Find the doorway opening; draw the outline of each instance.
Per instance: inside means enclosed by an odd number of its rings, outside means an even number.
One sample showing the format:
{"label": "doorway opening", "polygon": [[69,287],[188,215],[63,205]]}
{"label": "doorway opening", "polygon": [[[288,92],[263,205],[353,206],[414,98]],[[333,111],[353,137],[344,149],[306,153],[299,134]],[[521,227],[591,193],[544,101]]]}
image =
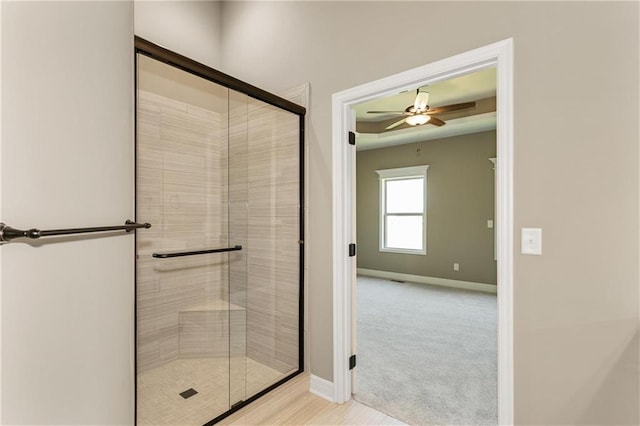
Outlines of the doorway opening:
{"label": "doorway opening", "polygon": [[354,399],[409,424],[497,424],[497,349],[496,260],[494,248],[494,161],[496,156],[496,67],[491,67],[468,74],[356,105],[356,181],[357,279],[353,295],[356,306],[353,310],[354,332],[352,350],[357,356],[357,366],[352,372],[352,391]]}
{"label": "doorway opening", "polygon": [[498,423],[513,423],[513,306],[512,302],[513,284],[513,115],[513,77],[512,40],[508,39],[493,44],[353,88],[333,95],[333,313],[334,351],[333,400],[340,403],[351,399],[355,383],[349,366],[355,342],[355,333],[352,327],[356,300],[353,290],[357,281],[355,257],[350,257],[349,245],[356,240],[355,215],[355,150],[349,143],[349,131],[355,131],[355,118],[350,109],[355,105],[380,97],[454,78],[492,67],[497,69],[496,99],[498,107],[496,114],[496,213],[495,218],[496,238],[498,327],[497,337]]}

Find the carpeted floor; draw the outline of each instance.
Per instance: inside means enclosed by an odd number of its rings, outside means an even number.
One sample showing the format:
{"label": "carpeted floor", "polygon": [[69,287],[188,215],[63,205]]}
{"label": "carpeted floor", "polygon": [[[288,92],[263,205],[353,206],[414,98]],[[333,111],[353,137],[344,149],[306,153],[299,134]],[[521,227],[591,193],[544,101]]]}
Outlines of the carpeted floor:
{"label": "carpeted floor", "polygon": [[492,294],[422,284],[402,283],[377,278],[358,276],[357,332],[358,392],[354,396],[356,400],[407,423],[417,425],[485,425],[497,423],[497,312],[496,296]]}

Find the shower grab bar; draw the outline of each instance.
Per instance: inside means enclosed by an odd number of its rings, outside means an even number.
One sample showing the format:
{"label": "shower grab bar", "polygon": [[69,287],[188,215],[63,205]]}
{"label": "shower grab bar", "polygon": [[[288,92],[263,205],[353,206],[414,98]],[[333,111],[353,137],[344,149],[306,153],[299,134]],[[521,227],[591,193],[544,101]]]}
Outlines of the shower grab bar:
{"label": "shower grab bar", "polygon": [[17,238],[22,238],[37,239],[41,237],[88,233],[124,230],[130,232],[139,228],[145,228],[147,229],[151,227],[151,223],[137,223],[130,220],[126,220],[124,225],[116,226],[77,228],[49,230],[41,230],[33,228],[26,230],[15,229],[0,222],[0,243],[5,243]]}
{"label": "shower grab bar", "polygon": [[232,247],[212,249],[193,251],[176,252],[166,253],[153,253],[151,257],[158,258],[168,258],[188,256],[205,254],[225,252],[236,251],[242,250],[242,245],[236,245]]}

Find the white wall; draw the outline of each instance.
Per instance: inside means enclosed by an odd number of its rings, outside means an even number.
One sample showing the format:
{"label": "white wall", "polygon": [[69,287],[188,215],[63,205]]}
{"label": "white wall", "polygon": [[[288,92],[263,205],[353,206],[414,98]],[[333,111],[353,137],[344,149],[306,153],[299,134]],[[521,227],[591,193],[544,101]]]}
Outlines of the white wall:
{"label": "white wall", "polygon": [[[0,3],[0,217],[2,217],[2,199],[1,195],[2,179],[2,136],[3,132],[2,123],[2,101],[1,103],[2,95],[2,6]],[[2,353],[2,301],[2,252],[0,249],[0,356]],[[2,423],[2,364],[0,359],[0,423]]]}
{"label": "white wall", "polygon": [[221,27],[220,23],[221,15],[221,2],[217,1],[144,1],[134,0],[134,26],[136,35],[214,68],[219,69],[221,65]]}
{"label": "white wall", "polygon": [[[331,292],[331,184],[330,95],[335,92],[508,37],[515,37],[516,226],[542,226],[545,238],[543,257],[516,256],[515,286],[516,338],[516,421],[520,424],[638,423],[638,234],[638,3],[410,2],[403,8],[391,2],[310,2],[197,4],[184,3],[192,18],[181,18],[179,1],[170,12],[151,18],[162,5],[136,5],[136,34],[273,92],[311,81],[312,101],[307,132],[310,162],[309,285],[312,373],[332,379]],[[2,3],[2,130],[0,220],[17,227],[89,226],[123,220],[133,214],[132,7],[128,2]],[[2,329],[2,423],[124,424],[133,422],[133,248],[131,235],[29,246],[20,243],[1,247]],[[401,44],[407,29],[418,29],[426,42],[416,48]]]}
{"label": "white wall", "polygon": [[[133,27],[131,2],[2,2],[2,144],[1,187],[2,221],[17,228],[36,227],[44,229],[121,224],[133,215]],[[51,239],[35,244],[13,243],[1,247],[2,327],[2,424],[133,424],[133,307],[134,263],[133,236],[121,233],[111,236]]]}
{"label": "white wall", "polygon": [[[2,43],[2,122],[0,220],[15,227],[39,227],[43,229],[117,224],[134,215],[133,70],[134,12],[135,34],[211,66],[220,67],[220,2],[157,2],[1,2]],[[133,341],[134,252],[132,235],[120,234],[116,236],[47,240],[31,246],[19,242],[0,248],[2,332],[1,422],[7,424],[133,424]]]}
{"label": "white wall", "polygon": [[406,2],[225,2],[223,8],[223,64],[225,72],[273,92],[308,80],[311,85],[311,105],[306,132],[310,161],[310,233],[305,240],[310,251],[309,277],[311,373],[332,380],[331,167],[331,94],[513,36],[515,53],[515,236],[521,227],[543,227],[543,256],[515,256],[515,416],[517,424],[637,424],[640,420],[638,401],[639,237],[638,185],[639,13],[638,2]]}

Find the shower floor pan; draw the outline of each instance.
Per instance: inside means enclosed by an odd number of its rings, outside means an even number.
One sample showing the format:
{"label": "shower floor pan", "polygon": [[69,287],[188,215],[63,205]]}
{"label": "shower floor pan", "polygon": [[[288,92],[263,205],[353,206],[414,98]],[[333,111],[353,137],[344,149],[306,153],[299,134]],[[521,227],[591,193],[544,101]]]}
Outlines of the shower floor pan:
{"label": "shower floor pan", "polygon": [[[138,378],[138,391],[137,424],[141,426],[160,425],[186,425],[200,426],[230,409],[230,399],[232,404],[251,397],[277,381],[295,372],[295,368],[285,374],[249,358],[235,357],[230,360],[225,358],[187,359],[178,359],[140,374]],[[180,395],[186,391],[185,397]]]}

